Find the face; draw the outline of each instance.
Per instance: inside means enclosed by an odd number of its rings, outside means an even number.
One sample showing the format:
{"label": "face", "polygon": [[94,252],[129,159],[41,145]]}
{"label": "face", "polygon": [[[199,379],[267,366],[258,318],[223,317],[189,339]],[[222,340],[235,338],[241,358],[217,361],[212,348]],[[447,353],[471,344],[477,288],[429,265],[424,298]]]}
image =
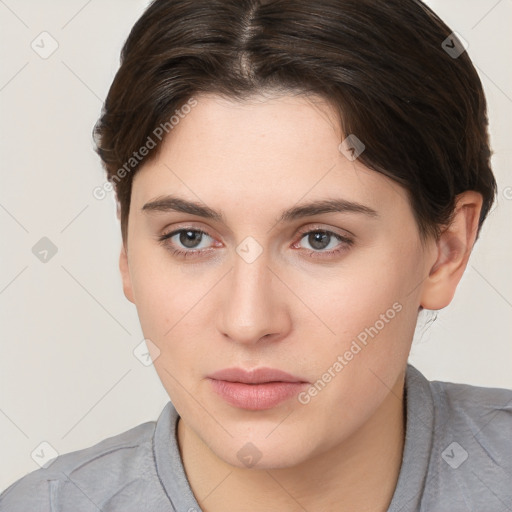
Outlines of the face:
{"label": "face", "polygon": [[128,250],[120,257],[125,293],[136,305],[144,335],[149,341],[156,371],[185,424],[222,460],[240,467],[246,454],[260,460],[260,467],[291,467],[349,441],[384,402],[404,371],[421,300],[422,284],[434,254],[423,246],[406,192],[398,184],[346,156],[338,147],[343,139],[333,108],[319,98],[296,96],[255,97],[240,103],[205,94],[167,137],[158,158],[145,164],[134,177],[128,228]]}

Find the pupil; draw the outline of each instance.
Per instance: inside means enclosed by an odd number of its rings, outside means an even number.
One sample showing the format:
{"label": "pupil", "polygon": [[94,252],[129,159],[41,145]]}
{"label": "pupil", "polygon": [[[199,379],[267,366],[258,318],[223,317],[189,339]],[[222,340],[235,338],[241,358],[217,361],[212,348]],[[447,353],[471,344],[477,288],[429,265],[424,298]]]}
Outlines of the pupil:
{"label": "pupil", "polygon": [[316,249],[323,249],[328,246],[328,239],[331,236],[325,233],[320,233],[318,232],[311,235],[309,235],[309,242],[312,247]]}
{"label": "pupil", "polygon": [[200,242],[201,237],[202,233],[196,231],[192,231],[188,230],[190,231],[183,231],[180,235],[180,243],[182,243],[185,247],[190,248],[194,248],[195,246],[195,242]]}

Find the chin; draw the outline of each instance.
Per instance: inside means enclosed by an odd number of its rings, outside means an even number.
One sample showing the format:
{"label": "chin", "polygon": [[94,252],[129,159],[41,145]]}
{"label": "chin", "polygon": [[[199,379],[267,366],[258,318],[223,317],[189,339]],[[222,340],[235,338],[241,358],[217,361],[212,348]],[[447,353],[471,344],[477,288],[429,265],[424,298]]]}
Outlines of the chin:
{"label": "chin", "polygon": [[253,435],[234,438],[228,443],[210,447],[216,456],[228,464],[241,469],[256,470],[284,469],[297,466],[306,461],[313,456],[314,447],[308,445],[307,441],[298,437],[296,431],[293,436],[283,437],[277,436],[273,439],[267,432],[258,436]]}

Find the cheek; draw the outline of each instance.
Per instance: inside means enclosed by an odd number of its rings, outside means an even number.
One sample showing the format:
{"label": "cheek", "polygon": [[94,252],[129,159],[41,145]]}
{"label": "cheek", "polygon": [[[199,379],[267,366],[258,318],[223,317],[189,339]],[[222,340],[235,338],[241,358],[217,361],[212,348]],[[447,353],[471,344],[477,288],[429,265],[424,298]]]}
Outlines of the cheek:
{"label": "cheek", "polygon": [[310,334],[304,338],[303,350],[312,353],[306,341],[316,334],[317,340],[314,349],[315,370],[319,374],[334,364],[338,357],[346,354],[345,360],[348,366],[357,367],[365,366],[383,370],[386,365],[399,367],[405,364],[416,324],[419,300],[419,284],[422,278],[421,253],[415,246],[407,248],[396,245],[383,248],[354,260],[352,264],[342,265],[330,274],[316,279],[313,288],[310,279],[303,280],[298,294],[302,293],[305,301],[318,316],[321,321],[316,322],[316,329],[311,322],[304,321],[303,331]]}
{"label": "cheek", "polygon": [[[388,254],[383,260],[389,264],[381,268],[377,263],[379,259],[376,254],[372,265],[355,266],[345,275],[331,280],[329,285],[324,286],[325,294],[315,293],[312,307],[324,312],[322,319],[336,334],[317,336],[317,342],[312,348],[305,339],[301,351],[308,354],[314,380],[313,393],[305,410],[309,417],[317,418],[318,428],[330,433],[324,437],[335,439],[341,431],[349,425],[355,426],[370,415],[386,397],[406,364],[416,323],[418,302],[417,292],[410,293],[421,272],[411,254],[399,259],[390,259]],[[324,416],[326,409],[330,411],[329,417]],[[310,335],[315,331],[309,326]]]}
{"label": "cheek", "polygon": [[161,337],[178,322],[188,314],[194,306],[200,300],[208,281],[208,275],[200,282],[184,272],[182,266],[176,264],[165,251],[147,244],[142,243],[137,248],[134,243],[130,259],[130,272],[137,310],[142,327],[145,333],[151,331],[154,336]]}
{"label": "cheek", "polygon": [[312,310],[319,312],[320,319],[337,334],[357,334],[356,330],[361,330],[374,324],[384,315],[393,319],[397,309],[407,308],[410,303],[418,302],[418,295],[415,291],[421,281],[422,272],[418,265],[418,256],[412,253],[400,255],[391,250],[380,252],[376,250],[371,254],[360,258],[356,257],[328,273],[318,274],[315,278],[300,276],[295,279],[299,284],[297,294],[310,304]]}
{"label": "cheek", "polygon": [[146,337],[160,339],[169,328],[172,317],[178,314],[176,308],[184,303],[174,298],[179,296],[179,292],[170,283],[176,282],[176,280],[169,280],[167,275],[159,271],[157,267],[151,265],[147,260],[142,264],[137,266],[137,270],[132,273],[132,282],[137,310],[142,329]]}
{"label": "cheek", "polygon": [[154,364],[161,379],[172,385],[173,383],[166,371],[173,375],[186,374],[187,381],[194,375],[197,359],[202,359],[205,352],[205,345],[211,344],[211,336],[205,329],[211,329],[212,323],[205,318],[209,315],[206,305],[213,295],[212,291],[222,275],[218,270],[202,271],[200,277],[193,269],[177,264],[164,252],[150,247],[134,250],[131,261],[133,269],[131,273],[137,311],[144,337],[151,340],[159,349],[159,355]]}
{"label": "cheek", "polygon": [[132,277],[139,320],[145,338],[150,340],[157,347],[155,352],[158,356],[153,358],[153,364],[160,379],[176,407],[181,411],[187,404],[187,393],[183,393],[183,387],[193,393],[201,379],[200,366],[196,362],[204,357],[205,349],[197,316],[201,311],[201,301],[210,286],[208,276],[201,280],[192,280],[180,270],[179,266],[168,261],[161,265],[157,264],[158,260],[147,258],[140,258]]}

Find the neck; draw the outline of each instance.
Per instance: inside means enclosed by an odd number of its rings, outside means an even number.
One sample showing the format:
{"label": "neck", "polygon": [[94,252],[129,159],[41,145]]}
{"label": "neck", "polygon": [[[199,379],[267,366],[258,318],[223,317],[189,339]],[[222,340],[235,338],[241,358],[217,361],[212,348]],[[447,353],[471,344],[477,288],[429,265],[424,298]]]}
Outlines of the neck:
{"label": "neck", "polygon": [[382,404],[368,420],[356,432],[333,449],[291,468],[259,470],[237,468],[226,463],[215,455],[181,419],[178,424],[178,442],[188,480],[199,504],[204,512],[232,512],[241,510],[242,503],[247,511],[256,512],[274,510],[286,511],[305,510],[335,510],[339,512],[358,511],[386,512],[391,501],[400,471],[405,437],[404,386],[404,375],[401,375]]}

